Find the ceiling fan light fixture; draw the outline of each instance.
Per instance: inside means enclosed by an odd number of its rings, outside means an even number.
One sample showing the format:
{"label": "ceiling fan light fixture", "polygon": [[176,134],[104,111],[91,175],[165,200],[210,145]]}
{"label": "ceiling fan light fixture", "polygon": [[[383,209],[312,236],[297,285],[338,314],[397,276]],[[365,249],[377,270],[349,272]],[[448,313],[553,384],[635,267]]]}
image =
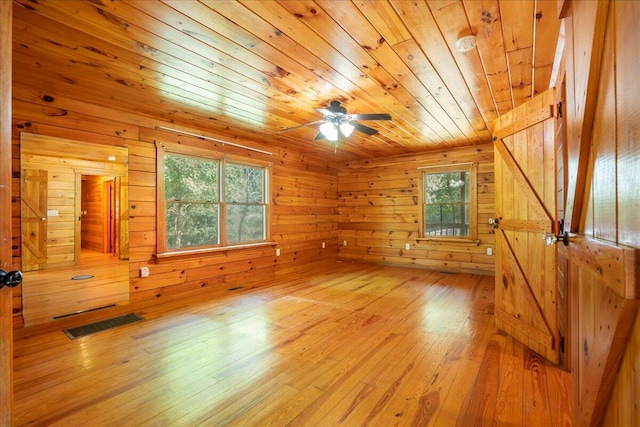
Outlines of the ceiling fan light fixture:
{"label": "ceiling fan light fixture", "polygon": [[339,127],[341,132],[344,136],[345,137],[349,137],[352,133],[354,129],[354,125],[352,123],[348,122],[342,122]]}
{"label": "ceiling fan light fixture", "polygon": [[330,141],[336,141],[338,138],[338,130],[337,126],[333,123],[329,121],[324,123],[319,127],[320,132]]}

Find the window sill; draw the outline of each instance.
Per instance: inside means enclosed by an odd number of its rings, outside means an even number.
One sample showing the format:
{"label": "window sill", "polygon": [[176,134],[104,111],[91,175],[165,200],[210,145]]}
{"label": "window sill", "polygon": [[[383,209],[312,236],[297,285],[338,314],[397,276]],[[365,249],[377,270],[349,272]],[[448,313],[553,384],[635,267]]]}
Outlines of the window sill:
{"label": "window sill", "polygon": [[451,243],[471,245],[480,246],[480,240],[467,238],[443,237],[423,237],[421,238],[416,238],[416,243]]}
{"label": "window sill", "polygon": [[220,247],[207,248],[188,250],[157,253],[152,256],[157,260],[172,258],[204,255],[208,255],[222,252],[259,247],[276,246],[275,242],[267,241],[269,242],[261,242],[257,243],[243,244]]}

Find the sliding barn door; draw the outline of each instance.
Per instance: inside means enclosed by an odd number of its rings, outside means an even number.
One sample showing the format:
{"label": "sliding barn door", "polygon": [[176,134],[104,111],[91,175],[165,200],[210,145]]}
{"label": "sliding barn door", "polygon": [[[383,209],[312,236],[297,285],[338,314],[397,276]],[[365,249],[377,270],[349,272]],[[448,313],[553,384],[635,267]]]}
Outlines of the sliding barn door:
{"label": "sliding barn door", "polygon": [[499,118],[494,129],[496,200],[496,212],[498,219],[496,234],[496,256],[495,317],[497,327],[521,342],[553,363],[558,363],[560,343],[559,330],[559,305],[565,305],[558,298],[556,274],[557,270],[557,245],[545,245],[544,233],[557,233],[559,228],[557,218],[555,121],[555,91],[551,89]]}
{"label": "sliding barn door", "polygon": [[23,169],[21,175],[21,205],[22,251],[21,255],[23,271],[32,271],[46,268],[47,258],[47,216],[48,194],[48,172],[45,170],[39,170]]}

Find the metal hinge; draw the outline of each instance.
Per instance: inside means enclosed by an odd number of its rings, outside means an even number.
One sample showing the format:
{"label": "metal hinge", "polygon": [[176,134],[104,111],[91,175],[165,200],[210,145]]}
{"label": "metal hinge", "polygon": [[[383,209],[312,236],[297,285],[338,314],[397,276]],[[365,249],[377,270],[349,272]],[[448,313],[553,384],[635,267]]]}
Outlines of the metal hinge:
{"label": "metal hinge", "polygon": [[565,352],[565,339],[562,335],[560,338],[560,352],[563,353]]}
{"label": "metal hinge", "polygon": [[562,118],[563,117],[563,113],[562,106],[563,106],[562,102],[559,102],[557,105],[557,116],[558,118]]}

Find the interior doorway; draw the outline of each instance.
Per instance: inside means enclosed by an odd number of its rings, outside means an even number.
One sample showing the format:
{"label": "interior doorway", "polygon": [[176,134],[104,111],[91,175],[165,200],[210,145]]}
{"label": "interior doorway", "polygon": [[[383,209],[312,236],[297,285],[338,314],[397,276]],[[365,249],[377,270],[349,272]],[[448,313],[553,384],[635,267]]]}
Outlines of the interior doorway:
{"label": "interior doorway", "polygon": [[119,234],[120,230],[118,208],[120,201],[120,196],[116,190],[119,178],[110,176],[88,175],[81,175],[81,190],[80,235],[81,257],[83,250],[87,250],[119,256]]}
{"label": "interior doorway", "polygon": [[129,302],[128,221],[128,150],[124,147],[115,147],[32,134],[21,134],[21,176],[26,177],[21,184],[24,205],[21,212],[21,228],[30,231],[28,239],[22,236],[22,264],[31,267],[24,272],[22,310],[25,327],[78,313]]}

